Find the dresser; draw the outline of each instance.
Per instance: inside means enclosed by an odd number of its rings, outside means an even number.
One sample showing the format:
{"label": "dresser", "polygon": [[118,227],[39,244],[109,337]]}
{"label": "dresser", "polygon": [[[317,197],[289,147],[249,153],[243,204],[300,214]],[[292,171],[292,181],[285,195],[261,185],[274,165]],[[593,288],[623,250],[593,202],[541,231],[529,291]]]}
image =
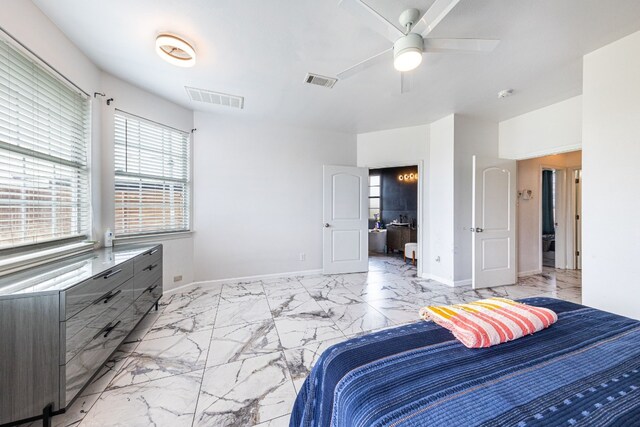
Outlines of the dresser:
{"label": "dresser", "polygon": [[162,296],[162,245],[137,245],[100,249],[0,278],[0,425],[37,417],[48,418],[68,407],[127,336]]}

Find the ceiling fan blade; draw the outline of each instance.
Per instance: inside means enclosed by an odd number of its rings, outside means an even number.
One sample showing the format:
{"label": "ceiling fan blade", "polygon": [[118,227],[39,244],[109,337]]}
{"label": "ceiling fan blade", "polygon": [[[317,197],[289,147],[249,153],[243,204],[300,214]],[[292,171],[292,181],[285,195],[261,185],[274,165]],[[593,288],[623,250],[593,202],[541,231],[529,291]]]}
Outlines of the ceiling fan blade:
{"label": "ceiling fan blade", "polygon": [[400,93],[403,94],[408,93],[412,90],[413,86],[413,73],[411,72],[401,72],[400,75]]}
{"label": "ceiling fan blade", "polygon": [[365,69],[377,64],[384,62],[391,61],[393,48],[389,48],[380,53],[369,58],[337,74],[338,80],[343,80],[348,78],[356,74]]}
{"label": "ceiling fan blade", "polygon": [[375,31],[389,40],[389,41],[394,42],[404,35],[398,28],[361,0],[340,0],[340,6],[359,18]]}
{"label": "ceiling fan blade", "polygon": [[499,40],[473,39],[430,39],[424,39],[424,51],[432,53],[444,53],[448,52],[473,53],[489,52],[493,51],[500,42]]}
{"label": "ceiling fan blade", "polygon": [[430,33],[459,2],[461,0],[436,0],[428,10],[423,15],[417,23],[412,27],[411,32],[418,33],[425,37]]}

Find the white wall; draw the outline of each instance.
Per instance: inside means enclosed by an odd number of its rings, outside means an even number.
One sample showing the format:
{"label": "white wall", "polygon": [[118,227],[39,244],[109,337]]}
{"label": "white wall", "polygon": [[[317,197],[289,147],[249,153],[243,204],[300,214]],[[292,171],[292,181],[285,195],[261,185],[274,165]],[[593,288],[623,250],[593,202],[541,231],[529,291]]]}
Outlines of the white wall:
{"label": "white wall", "polygon": [[[2,12],[0,16],[0,26],[36,54],[92,97],[91,144],[90,156],[92,203],[92,239],[101,240],[107,227],[113,228],[113,106],[144,117],[170,124],[188,130],[193,127],[192,112],[101,72],[31,1],[15,0],[4,0],[2,4]],[[192,238],[177,240],[160,240],[165,245],[164,290],[190,282],[193,274],[190,256],[193,250]],[[117,100],[111,107],[107,108],[103,98],[93,99],[93,92],[105,92]],[[178,274],[183,274],[183,281],[174,284],[172,278]]]}
{"label": "white wall", "polygon": [[416,164],[418,160],[424,160],[428,159],[429,144],[429,125],[422,125],[360,134],[357,135],[357,163],[359,167],[377,168],[406,165],[412,165]]}
{"label": "white wall", "polygon": [[[321,269],[322,263],[322,164],[356,165],[356,136],[350,134],[304,129],[223,117],[212,114],[195,112],[194,174],[194,248],[195,280],[200,281]],[[306,261],[299,261],[299,253],[306,253]]]}
{"label": "white wall", "polygon": [[472,236],[470,229],[472,222],[472,208],[473,178],[472,159],[473,155],[492,158],[498,157],[498,123],[486,121],[460,115],[455,115],[454,120],[454,252],[454,285],[471,285],[472,271]]}
{"label": "white wall", "polygon": [[513,118],[499,123],[499,158],[518,160],[577,150],[582,147],[582,96],[577,96],[566,100]]}
{"label": "white wall", "polygon": [[454,115],[450,115],[431,124],[430,131],[429,171],[427,177],[429,189],[429,225],[430,235],[428,240],[429,246],[429,256],[428,269],[429,277],[446,284],[453,285],[454,277],[454,143]]}
{"label": "white wall", "polygon": [[[527,275],[541,273],[541,231],[540,227],[541,215],[541,167],[546,166],[561,169],[579,167],[581,163],[581,151],[572,152],[535,158],[526,160],[518,161],[517,172],[518,190],[532,190],[533,197],[529,200],[519,199],[517,213],[518,271],[520,275]],[[565,192],[565,197],[568,201],[569,193]],[[574,224],[566,224],[567,227]]]}
{"label": "white wall", "polygon": [[420,235],[420,244],[417,255],[419,267],[424,271],[428,271],[421,259],[430,260],[429,243],[429,211],[428,207],[429,195],[428,175],[429,167],[429,147],[430,125],[415,126],[360,134],[357,135],[357,163],[358,167],[378,168],[409,165],[419,165],[423,167],[420,179],[421,196],[418,202],[422,204],[422,215],[418,221],[418,228]]}
{"label": "white wall", "polygon": [[640,262],[640,222],[637,217],[640,210],[640,169],[638,163],[640,151],[640,31],[584,56],[583,104],[583,255],[583,302],[587,305],[640,319]]}

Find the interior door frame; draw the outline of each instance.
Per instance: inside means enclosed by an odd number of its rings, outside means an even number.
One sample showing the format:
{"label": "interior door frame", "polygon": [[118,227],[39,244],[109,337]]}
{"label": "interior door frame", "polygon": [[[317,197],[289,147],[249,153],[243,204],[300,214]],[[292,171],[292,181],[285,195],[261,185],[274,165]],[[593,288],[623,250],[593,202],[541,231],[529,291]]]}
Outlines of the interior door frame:
{"label": "interior door frame", "polygon": [[[567,256],[567,269],[579,269],[576,252],[582,249],[577,247],[578,230],[576,217],[577,213],[577,188],[578,184],[575,183],[575,176],[577,171],[582,171],[582,166],[574,166],[568,168],[569,177],[568,184],[570,188],[569,197],[568,219],[571,223],[571,227],[568,228],[567,243],[567,254],[571,256]],[[580,187],[582,184],[582,175],[580,178]],[[582,217],[580,219],[580,224],[582,224]],[[580,215],[582,216],[582,210],[580,210]]]}
{"label": "interior door frame", "polygon": [[417,166],[418,170],[417,205],[417,243],[417,255],[418,259],[416,261],[417,277],[423,277],[423,258],[422,254],[426,252],[423,248],[422,230],[426,230],[423,225],[424,220],[423,215],[425,201],[423,195],[424,183],[423,185],[424,171],[424,160],[418,160],[414,162],[409,161],[405,162],[384,162],[364,165],[358,167],[364,167],[370,170],[373,169],[396,168],[403,167]]}

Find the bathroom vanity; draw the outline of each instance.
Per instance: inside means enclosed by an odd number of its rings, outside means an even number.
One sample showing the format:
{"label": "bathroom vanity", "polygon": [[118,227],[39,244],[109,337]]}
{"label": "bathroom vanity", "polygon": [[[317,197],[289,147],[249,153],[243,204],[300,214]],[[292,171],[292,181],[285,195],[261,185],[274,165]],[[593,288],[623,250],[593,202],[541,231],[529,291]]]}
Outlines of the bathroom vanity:
{"label": "bathroom vanity", "polygon": [[409,224],[397,225],[391,224],[387,224],[387,248],[388,252],[399,251],[403,252],[406,244],[407,243],[417,242],[417,232],[416,228],[410,227]]}
{"label": "bathroom vanity", "polygon": [[132,330],[159,300],[162,295],[162,245],[138,245],[105,248],[26,270],[0,279],[0,425],[12,424],[20,420],[42,417],[46,426],[51,416],[62,411],[69,406]]}

